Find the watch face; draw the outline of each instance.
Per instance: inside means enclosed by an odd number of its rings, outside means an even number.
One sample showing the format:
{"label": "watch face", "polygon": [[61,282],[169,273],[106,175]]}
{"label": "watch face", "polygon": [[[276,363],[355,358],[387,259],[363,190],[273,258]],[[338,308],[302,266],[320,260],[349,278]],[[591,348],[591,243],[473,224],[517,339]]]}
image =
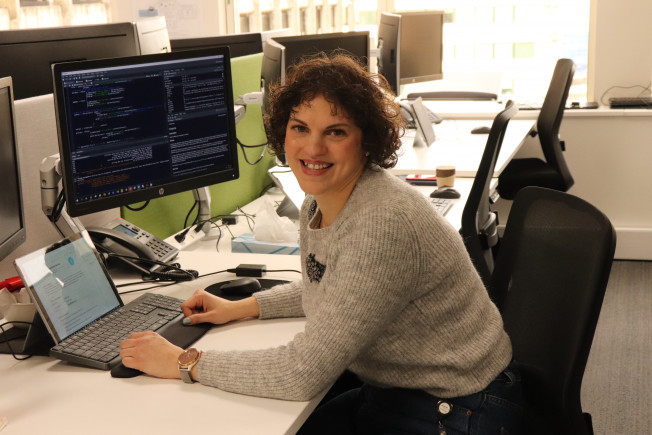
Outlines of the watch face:
{"label": "watch face", "polygon": [[178,364],[184,366],[186,366],[197,360],[200,354],[198,350],[194,348],[190,348],[185,351],[179,356],[178,360]]}

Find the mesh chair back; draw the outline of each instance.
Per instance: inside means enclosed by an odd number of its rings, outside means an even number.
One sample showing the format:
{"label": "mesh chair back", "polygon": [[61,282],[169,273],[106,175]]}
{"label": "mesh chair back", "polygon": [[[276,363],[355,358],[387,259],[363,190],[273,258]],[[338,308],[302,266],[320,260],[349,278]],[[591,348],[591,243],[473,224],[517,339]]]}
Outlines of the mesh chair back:
{"label": "mesh chair back", "polygon": [[581,408],[580,397],[581,384],[610,271],[615,249],[615,232],[607,217],[588,202],[566,193],[537,187],[526,187],[519,192],[512,207],[492,279],[492,287],[500,302],[506,330],[512,341],[515,358],[522,370],[525,396],[530,422],[535,422],[527,433],[546,433],[578,435],[592,433]]}
{"label": "mesh chair back", "polygon": [[492,248],[498,243],[497,224],[497,215],[490,210],[490,186],[496,162],[509,121],[518,113],[518,108],[511,100],[506,103],[505,109],[496,116],[492,124],[484,151],[468,198],[463,211],[460,232],[464,240],[468,252],[476,268],[484,282],[488,286],[491,273],[493,269],[493,257]]}
{"label": "mesh chair back", "polygon": [[537,129],[543,153],[547,162],[558,171],[562,178],[565,185],[565,191],[573,185],[574,181],[567,166],[565,159],[562,153],[562,148],[559,137],[560,126],[562,121],[569,92],[576,68],[574,62],[570,59],[559,59],[556,64],[550,84],[539,115],[537,119]]}

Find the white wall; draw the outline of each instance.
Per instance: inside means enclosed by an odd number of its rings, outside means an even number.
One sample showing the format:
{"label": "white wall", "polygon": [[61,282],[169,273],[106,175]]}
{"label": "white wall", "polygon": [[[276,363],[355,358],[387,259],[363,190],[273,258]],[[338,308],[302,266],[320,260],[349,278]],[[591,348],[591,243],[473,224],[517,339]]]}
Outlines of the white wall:
{"label": "white wall", "polygon": [[[652,0],[591,0],[591,20],[589,62],[588,66],[589,76],[589,91],[588,100],[599,102],[605,91],[614,86],[650,85],[652,78]],[[604,97],[638,95],[640,88],[631,90],[614,89]]]}

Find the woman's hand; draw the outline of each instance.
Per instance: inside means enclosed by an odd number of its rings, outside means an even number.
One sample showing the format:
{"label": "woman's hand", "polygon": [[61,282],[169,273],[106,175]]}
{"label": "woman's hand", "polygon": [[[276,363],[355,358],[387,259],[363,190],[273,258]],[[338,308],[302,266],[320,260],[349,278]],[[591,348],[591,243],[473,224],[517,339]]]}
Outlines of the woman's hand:
{"label": "woman's hand", "polygon": [[172,344],[155,332],[149,331],[145,332],[136,332],[131,334],[128,339],[123,340],[120,345],[120,354],[123,364],[127,367],[136,369],[153,376],[161,378],[178,379],[180,378],[178,367],[178,357],[183,353],[183,349]]}
{"label": "woman's hand", "polygon": [[258,317],[259,313],[258,303],[255,298],[251,297],[237,301],[230,301],[213,295],[203,290],[196,290],[192,296],[181,304],[181,308],[185,317],[189,320],[191,324],[205,323],[222,324],[232,321],[248,317]]}

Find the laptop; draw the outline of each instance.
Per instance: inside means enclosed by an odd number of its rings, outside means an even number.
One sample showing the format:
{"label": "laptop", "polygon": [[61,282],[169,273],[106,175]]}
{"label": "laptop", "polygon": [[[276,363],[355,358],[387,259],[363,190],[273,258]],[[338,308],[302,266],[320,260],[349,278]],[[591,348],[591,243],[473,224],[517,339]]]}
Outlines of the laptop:
{"label": "laptop", "polygon": [[183,316],[179,307],[183,300],[159,294],[145,293],[125,306],[122,301],[117,290],[87,232],[83,231],[51,245],[16,259],[14,264],[36,306],[38,312],[55,345],[49,350],[49,354],[61,360],[95,368],[107,370],[120,363],[119,343],[133,332],[151,330],[161,333],[171,325],[180,324]]}

